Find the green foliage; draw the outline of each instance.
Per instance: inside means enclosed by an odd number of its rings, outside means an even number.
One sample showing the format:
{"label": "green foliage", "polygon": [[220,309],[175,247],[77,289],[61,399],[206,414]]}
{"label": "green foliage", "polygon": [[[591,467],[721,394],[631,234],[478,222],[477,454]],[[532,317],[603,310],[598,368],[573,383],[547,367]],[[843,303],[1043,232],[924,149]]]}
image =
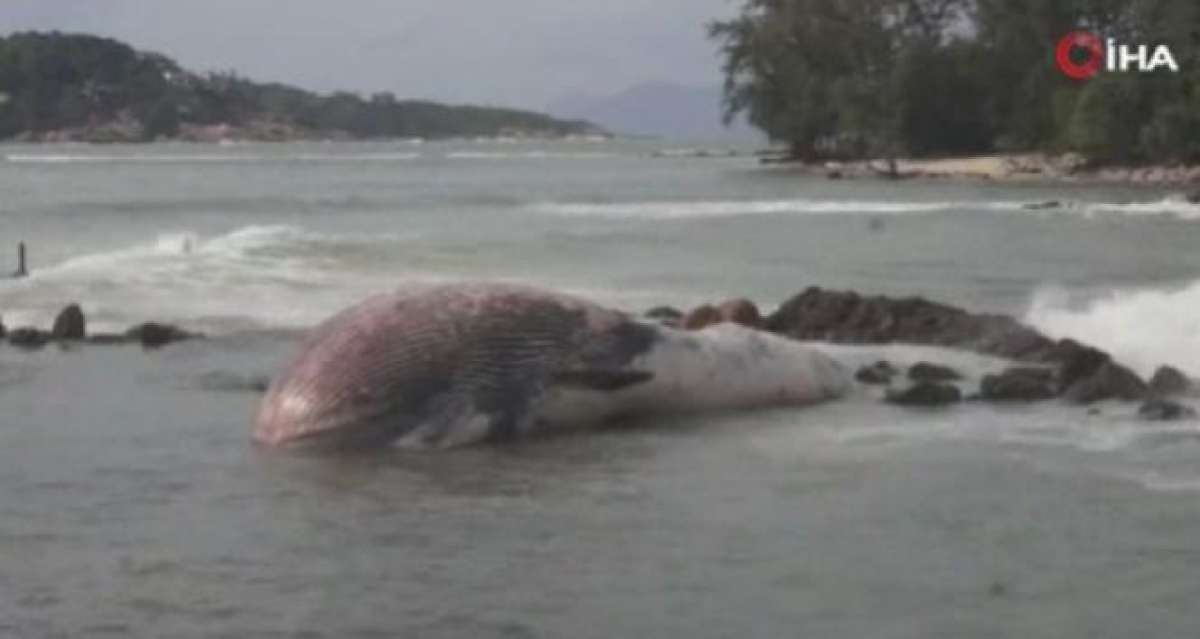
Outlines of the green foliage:
{"label": "green foliage", "polygon": [[[799,157],[925,155],[999,151],[1081,151],[1097,161],[1200,161],[1200,4],[1192,0],[821,0],[745,0],[739,16],[710,25],[710,36],[718,42],[724,63],[727,118],[743,113],[773,140],[788,143]],[[1052,53],[1057,38],[1074,29],[1087,29],[1125,43],[1168,44],[1183,68],[1179,74],[1102,74],[1083,82],[1069,80],[1054,67]]]}
{"label": "green foliage", "polygon": [[1135,79],[1129,76],[1101,75],[1088,82],[1076,100],[1067,131],[1067,144],[1069,148],[1079,151],[1098,161],[1127,160],[1135,149],[1139,133],[1139,94]]}
{"label": "green foliage", "polygon": [[[144,140],[175,137],[184,126],[225,124],[237,127],[274,125],[316,135],[346,135],[359,138],[485,136],[527,132],[554,135],[598,132],[593,126],[583,122],[558,120],[542,114],[516,110],[442,105],[429,102],[399,101],[387,93],[366,99],[351,93],[320,95],[284,85],[255,83],[228,73],[201,75],[188,72],[164,56],[137,51],[117,41],[90,36],[53,33],[19,33],[0,39],[0,131],[0,139],[87,127],[100,130],[92,138],[119,140],[133,132]],[[124,123],[125,134],[105,125]]]}

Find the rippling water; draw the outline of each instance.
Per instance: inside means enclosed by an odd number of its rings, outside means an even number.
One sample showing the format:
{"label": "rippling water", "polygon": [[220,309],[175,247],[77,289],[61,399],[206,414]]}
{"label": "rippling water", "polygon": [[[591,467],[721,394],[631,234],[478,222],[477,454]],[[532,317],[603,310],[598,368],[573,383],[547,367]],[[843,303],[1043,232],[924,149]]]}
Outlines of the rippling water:
{"label": "rippling water", "polygon": [[[889,408],[866,390],[830,406],[677,420],[525,442],[521,446],[334,460],[284,457],[258,452],[247,441],[256,385],[276,370],[301,329],[364,295],[414,281],[485,277],[535,282],[576,291],[631,310],[745,294],[769,307],[810,284],[933,297],[975,308],[1017,313],[1056,334],[1082,337],[1111,349],[1144,370],[1167,361],[1200,375],[1200,209],[1158,190],[938,182],[826,182],[758,166],[747,157],[688,158],[647,142],[535,144],[493,143],[0,148],[0,248],[23,238],[31,247],[33,278],[0,282],[0,309],[7,324],[47,323],[62,304],[77,300],[101,330],[158,318],[205,330],[214,337],[152,353],[126,348],[0,352],[0,636],[229,637],[997,636],[1066,637],[1191,636],[1200,552],[1200,432],[1194,424],[1148,427],[1126,405],[1103,405],[1098,415],[1059,405],[1010,408],[971,405],[939,414]],[[967,355],[900,346],[829,349],[843,361],[938,359],[976,376],[1004,363]],[[1049,199],[1063,206],[1034,212],[1023,205]]]}

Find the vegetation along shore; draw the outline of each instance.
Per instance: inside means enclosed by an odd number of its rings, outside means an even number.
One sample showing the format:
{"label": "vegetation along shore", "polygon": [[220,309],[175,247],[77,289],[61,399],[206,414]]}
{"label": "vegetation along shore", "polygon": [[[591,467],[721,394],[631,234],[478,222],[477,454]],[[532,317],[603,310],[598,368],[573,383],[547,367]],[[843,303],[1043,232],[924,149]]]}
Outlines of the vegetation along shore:
{"label": "vegetation along shore", "polygon": [[[1190,0],[1159,0],[1141,3],[1098,3],[1085,0],[888,0],[860,3],[748,0],[737,16],[710,24],[710,35],[720,45],[724,71],[726,118],[745,117],[783,149],[782,159],[810,164],[834,177],[875,174],[970,175],[981,177],[1086,177],[1101,180],[1163,182],[1197,181],[1200,162],[1200,49],[1196,45],[1200,6]],[[1178,69],[1160,68],[1151,72],[1103,72],[1086,79],[1069,78],[1054,63],[1055,41],[1078,28],[1123,42],[1151,42],[1174,51]],[[956,158],[953,162],[929,163],[927,158]]]}

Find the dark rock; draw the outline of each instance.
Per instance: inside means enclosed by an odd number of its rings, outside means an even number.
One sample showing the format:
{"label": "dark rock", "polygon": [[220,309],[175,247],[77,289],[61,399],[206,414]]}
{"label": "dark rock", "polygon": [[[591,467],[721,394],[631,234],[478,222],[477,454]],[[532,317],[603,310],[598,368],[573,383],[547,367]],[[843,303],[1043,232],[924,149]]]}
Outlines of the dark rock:
{"label": "dark rock", "polygon": [[1022,208],[1029,210],[1044,210],[1057,209],[1062,207],[1062,202],[1058,200],[1046,200],[1048,201],[1037,202],[1024,204]]}
{"label": "dark rock", "polygon": [[1023,367],[1008,368],[998,375],[988,375],[983,378],[980,388],[980,398],[990,401],[1039,401],[1051,399],[1056,396],[1053,371],[1045,368]]}
{"label": "dark rock", "polygon": [[1149,390],[1154,396],[1162,397],[1185,394],[1191,389],[1192,382],[1184,373],[1170,366],[1161,366],[1155,372],[1149,382]]}
{"label": "dark rock", "polygon": [[7,338],[12,346],[25,349],[39,349],[45,346],[50,340],[50,336],[45,332],[35,328],[27,327],[15,329],[9,332]]}
{"label": "dark rock", "polygon": [[0,321],[0,339],[4,339],[6,336],[7,329],[6,328],[1,319]]}
{"label": "dark rock", "polygon": [[837,169],[832,169],[826,172],[826,178],[832,180],[840,180],[844,178],[844,174],[841,170]]}
{"label": "dark rock", "polygon": [[204,390],[220,392],[237,392],[264,393],[269,389],[270,379],[267,375],[244,375],[222,372],[211,372],[200,376],[198,380],[198,387]]}
{"label": "dark rock", "polygon": [[1065,339],[1056,343],[1043,357],[1044,361],[1060,363],[1060,368],[1058,378],[1058,392],[1064,392],[1081,381],[1092,377],[1105,366],[1111,363],[1111,357],[1107,354],[1094,348],[1080,344],[1071,339]]}
{"label": "dark rock", "polygon": [[711,305],[705,304],[694,309],[686,315],[682,322],[682,327],[686,330],[699,330],[722,322],[722,316],[719,310],[715,307]]}
{"label": "dark rock", "polygon": [[748,299],[736,298],[721,303],[717,308],[722,321],[734,323],[753,328],[759,328],[762,324],[762,316],[755,304]]}
{"label": "dark rock", "polygon": [[827,291],[813,287],[790,299],[766,319],[765,326],[767,330],[798,339],[831,341],[839,343],[872,344],[899,342],[954,347],[1002,357],[1032,360],[1053,348],[1055,342],[1009,317],[1000,315],[972,314],[960,309],[918,298],[865,297],[853,292]]}
{"label": "dark rock", "polygon": [[644,316],[651,319],[662,321],[669,321],[676,322],[685,316],[680,310],[670,306],[658,306],[645,311]]}
{"label": "dark rock", "polygon": [[55,319],[51,332],[51,338],[55,340],[83,340],[86,336],[86,320],[83,312],[78,304],[71,304],[62,310]]}
{"label": "dark rock", "polygon": [[1188,406],[1170,400],[1160,399],[1151,399],[1141,405],[1138,412],[1139,416],[1150,421],[1173,421],[1185,419],[1193,419],[1197,417],[1196,410]]}
{"label": "dark rock", "polygon": [[1200,204],[1200,190],[1189,192],[1185,197],[1188,202],[1194,204]]}
{"label": "dark rock", "polygon": [[174,342],[182,341],[199,337],[198,335],[187,332],[175,326],[150,322],[130,328],[125,334],[128,339],[138,341],[146,348],[158,348]]}
{"label": "dark rock", "polygon": [[1143,380],[1126,367],[1110,362],[1105,364],[1089,377],[1082,379],[1067,387],[1063,394],[1067,400],[1077,403],[1086,404],[1109,399],[1119,399],[1127,401],[1135,401],[1145,399],[1148,394],[1148,386]]}
{"label": "dark rock", "polygon": [[949,367],[934,364],[926,362],[921,362],[909,368],[908,375],[909,379],[918,382],[944,382],[958,380],[962,379],[962,375],[953,369]]}
{"label": "dark rock", "polygon": [[[788,300],[765,321],[766,329],[795,339],[831,341],[836,343],[873,344],[898,342],[949,347],[1026,362],[1057,366],[1059,376],[1051,386],[1051,394],[1069,394],[1072,400],[1085,402],[1108,398],[1133,400],[1145,398],[1145,383],[1126,368],[1114,362],[1107,353],[1072,340],[1053,340],[1008,316],[970,313],[964,310],[918,298],[865,297],[851,291],[827,291],[813,287]],[[992,393],[984,392],[983,397],[991,399],[1044,399],[1046,394],[1040,382],[1021,377],[993,376],[989,386]]]}
{"label": "dark rock", "polygon": [[886,361],[879,361],[874,364],[860,368],[855,375],[855,379],[862,383],[872,385],[885,385],[890,384],[892,380],[898,373],[895,367]]}
{"label": "dark rock", "polygon": [[921,382],[901,391],[887,393],[886,401],[893,404],[904,406],[923,406],[928,407],[943,406],[960,402],[963,398],[960,391],[955,385],[925,382]]}

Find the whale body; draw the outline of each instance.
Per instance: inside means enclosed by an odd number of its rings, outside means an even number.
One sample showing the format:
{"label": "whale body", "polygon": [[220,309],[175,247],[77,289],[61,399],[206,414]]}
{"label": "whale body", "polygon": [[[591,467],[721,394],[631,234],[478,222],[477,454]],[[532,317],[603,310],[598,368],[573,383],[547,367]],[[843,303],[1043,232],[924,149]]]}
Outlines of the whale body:
{"label": "whale body", "polygon": [[841,396],[850,386],[848,373],[829,357],[796,341],[726,323],[690,333],[648,323],[573,296],[522,286],[488,283],[464,283],[407,289],[373,297],[338,314],[312,331],[284,372],[272,382],[254,420],[254,440],[266,446],[343,450],[391,445],[420,448],[439,448],[516,438],[537,430],[574,428],[639,416],[813,403]]}

